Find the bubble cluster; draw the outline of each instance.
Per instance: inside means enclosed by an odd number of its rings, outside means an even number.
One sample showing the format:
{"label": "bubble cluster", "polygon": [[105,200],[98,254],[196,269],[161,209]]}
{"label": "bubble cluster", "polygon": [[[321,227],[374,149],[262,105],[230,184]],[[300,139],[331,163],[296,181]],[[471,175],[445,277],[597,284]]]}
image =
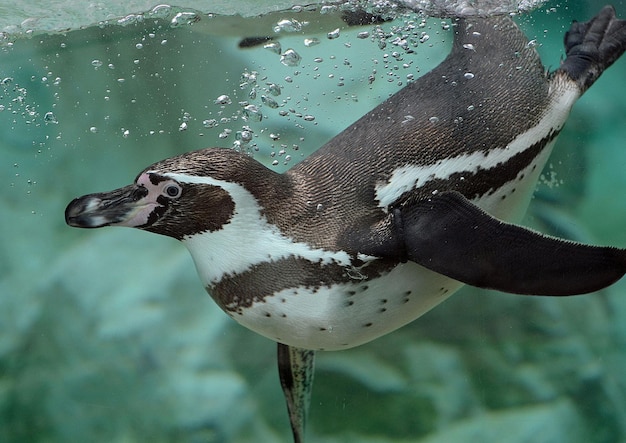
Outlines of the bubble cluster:
{"label": "bubble cluster", "polygon": [[276,24],[273,29],[275,33],[286,32],[297,32],[301,31],[303,27],[308,23],[304,22],[301,22],[295,19],[283,19]]}

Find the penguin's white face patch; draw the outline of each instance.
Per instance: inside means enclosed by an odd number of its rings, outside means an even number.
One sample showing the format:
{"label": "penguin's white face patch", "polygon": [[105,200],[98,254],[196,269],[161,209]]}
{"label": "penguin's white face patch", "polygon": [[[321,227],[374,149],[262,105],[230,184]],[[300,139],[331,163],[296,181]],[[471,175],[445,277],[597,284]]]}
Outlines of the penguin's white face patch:
{"label": "penguin's white face patch", "polygon": [[220,229],[213,232],[204,232],[182,238],[183,243],[187,246],[193,258],[200,277],[205,286],[214,284],[228,275],[239,274],[261,263],[293,257],[302,258],[321,265],[334,264],[349,266],[351,262],[349,254],[342,251],[330,251],[319,248],[314,248],[303,242],[297,242],[281,233],[278,227],[268,222],[256,198],[240,184],[206,177],[175,173],[168,173],[163,175],[173,179],[184,185],[193,184],[218,187],[226,192],[234,203],[233,216]]}

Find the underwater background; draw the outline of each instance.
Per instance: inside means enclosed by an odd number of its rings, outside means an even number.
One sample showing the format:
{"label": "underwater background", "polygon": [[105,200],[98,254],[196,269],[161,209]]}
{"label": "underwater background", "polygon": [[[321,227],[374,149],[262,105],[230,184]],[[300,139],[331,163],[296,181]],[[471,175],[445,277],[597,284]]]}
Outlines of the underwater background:
{"label": "underwater background", "polygon": [[[74,196],[126,186],[149,163],[208,145],[243,150],[278,171],[287,169],[411,80],[428,71],[447,55],[452,35],[445,21],[391,8],[383,11],[395,20],[375,25],[348,27],[341,20],[341,6],[293,7],[291,2],[182,1],[179,8],[134,0],[115,4],[71,2],[21,5],[1,0],[0,37],[0,269],[0,442],[290,442],[291,436],[275,363],[275,344],[230,321],[204,291],[187,250],[174,240],[131,229],[76,230],[64,225],[64,208]],[[626,278],[612,286],[592,295],[565,298],[525,297],[466,288],[410,325],[359,348],[319,355],[308,427],[309,442],[475,442],[594,443],[626,442]],[[539,186],[524,223],[541,231],[590,243],[626,246],[626,57],[621,57],[576,104]],[[547,69],[556,69],[563,54],[562,37],[573,19],[588,20],[602,7],[601,1],[549,1],[516,19],[539,50]],[[240,49],[243,37],[274,36],[273,42]],[[614,2],[618,17],[626,18],[626,1]]]}

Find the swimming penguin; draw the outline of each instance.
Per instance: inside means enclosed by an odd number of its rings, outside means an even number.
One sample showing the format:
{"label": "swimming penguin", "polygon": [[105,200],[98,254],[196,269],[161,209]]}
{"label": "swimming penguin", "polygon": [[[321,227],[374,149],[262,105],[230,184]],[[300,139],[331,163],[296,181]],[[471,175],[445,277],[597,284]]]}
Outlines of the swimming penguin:
{"label": "swimming penguin", "polygon": [[241,325],[278,342],[279,373],[288,406],[295,442],[302,442],[316,350],[340,350],[360,345],[407,324],[447,298],[464,284],[519,294],[565,295],[589,293],[612,284],[626,273],[626,249],[592,246],[546,236],[517,225],[527,207],[536,182],[573,104],[626,49],[626,21],[616,20],[613,8],[608,6],[587,23],[575,22],[565,36],[566,58],[553,73],[546,73],[534,48],[509,17],[455,19],[453,51],[439,66],[388,99],[290,170],[280,175],[247,156],[229,149],[211,148],[187,153],[155,163],[140,173],[133,184],[115,191],[87,195],[71,201],[64,214],[68,225],[77,227],[130,226],[179,239],[190,251],[203,285],[220,307]]}

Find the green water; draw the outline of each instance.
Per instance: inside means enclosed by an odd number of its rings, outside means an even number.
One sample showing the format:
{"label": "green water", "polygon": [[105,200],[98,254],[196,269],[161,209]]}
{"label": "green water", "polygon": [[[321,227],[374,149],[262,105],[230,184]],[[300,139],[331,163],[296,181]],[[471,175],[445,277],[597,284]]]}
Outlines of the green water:
{"label": "green water", "polygon": [[[0,233],[0,442],[289,442],[288,424],[275,367],[275,344],[234,324],[204,292],[187,252],[178,242],[139,231],[119,229],[88,231],[67,228],[62,217],[65,205],[76,196],[126,185],[150,162],[204,146],[236,147],[280,171],[290,167],[413,78],[428,71],[447,54],[451,36],[439,20],[403,15],[380,27],[387,43],[384,49],[374,25],[350,29],[342,25],[337,11],[288,12],[259,17],[254,15],[292,5],[273,2],[232,3],[200,2],[187,5],[199,12],[242,13],[250,18],[209,16],[186,9],[153,11],[153,3],[131,1],[106,8],[92,2],[82,10],[60,6],[56,15],[7,5],[0,28],[10,32],[0,50]],[[309,426],[310,442],[626,442],[626,280],[594,295],[560,299],[512,296],[467,288],[409,326],[360,348],[319,355]],[[624,58],[611,67],[575,106],[532,204],[526,223],[546,232],[588,242],[626,246],[626,62]],[[596,1],[549,2],[517,21],[536,42],[547,68],[556,68],[562,55],[562,37],[572,19],[586,20],[600,9]],[[242,37],[274,35],[273,27],[284,18],[310,23],[297,32],[280,31],[281,54],[291,47],[302,59],[292,66],[277,53],[262,47],[239,49]],[[395,36],[409,34],[416,53],[409,54],[391,43]],[[626,2],[617,2],[618,16],[626,17]],[[326,36],[340,26],[337,39]]]}

